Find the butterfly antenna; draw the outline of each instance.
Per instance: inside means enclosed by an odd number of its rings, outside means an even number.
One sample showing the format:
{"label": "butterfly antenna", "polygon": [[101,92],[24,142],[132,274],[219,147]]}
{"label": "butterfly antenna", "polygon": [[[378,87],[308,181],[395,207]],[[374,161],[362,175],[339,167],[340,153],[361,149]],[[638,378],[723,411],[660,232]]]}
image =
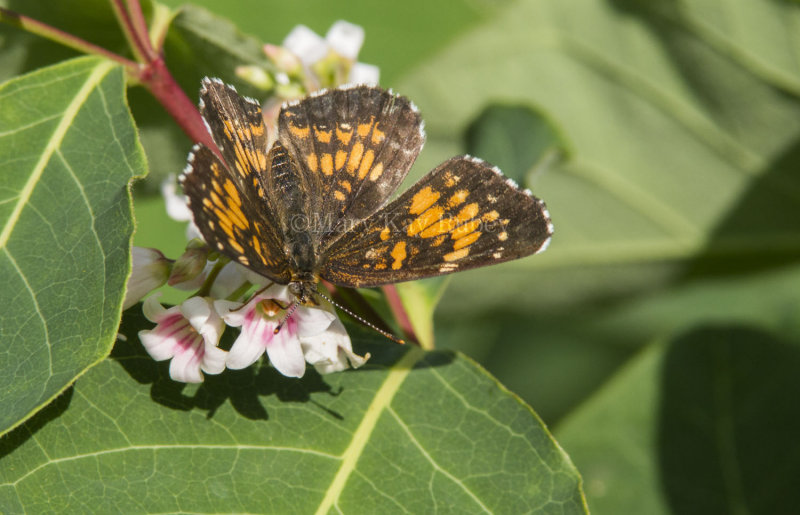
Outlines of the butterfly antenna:
{"label": "butterfly antenna", "polygon": [[364,325],[372,329],[398,344],[405,344],[405,341],[384,330],[383,330],[361,317],[357,315],[348,309],[332,300],[331,298],[324,294],[318,291],[315,293],[353,318],[360,322]]}
{"label": "butterfly antenna", "polygon": [[278,333],[293,314],[300,304],[294,301],[284,317],[278,325],[274,330],[274,334],[278,334]]}

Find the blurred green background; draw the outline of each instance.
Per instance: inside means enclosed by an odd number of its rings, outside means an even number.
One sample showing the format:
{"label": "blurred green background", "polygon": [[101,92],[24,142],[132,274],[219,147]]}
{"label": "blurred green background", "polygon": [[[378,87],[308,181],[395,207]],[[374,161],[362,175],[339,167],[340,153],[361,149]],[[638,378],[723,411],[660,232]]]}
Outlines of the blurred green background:
{"label": "blurred green background", "polygon": [[[547,421],[583,475],[591,509],[597,513],[789,513],[791,479],[798,475],[800,449],[794,441],[800,425],[797,342],[800,335],[800,100],[800,12],[797,2],[770,0],[739,1],[587,0],[336,2],[307,0],[296,2],[195,2],[232,21],[232,26],[198,9],[181,12],[170,31],[165,46],[167,61],[193,99],[202,74],[209,73],[237,83],[231,69],[239,62],[259,62],[259,42],[280,43],[293,26],[303,23],[323,35],[334,21],[344,19],[364,26],[367,36],[359,60],[381,67],[381,83],[409,97],[421,108],[429,139],[406,184],[452,155],[469,152],[491,161],[547,202],[557,231],[545,254],[485,269],[457,274],[448,281],[421,281],[422,297],[432,298],[446,285],[435,315],[436,347],[462,351],[480,362]],[[136,187],[137,245],[157,247],[176,258],[184,244],[182,224],[166,222],[157,184],[168,174],[181,171],[190,144],[146,93],[134,87],[129,98],[150,161],[151,177]],[[1,58],[19,68],[35,66],[27,55],[17,53]],[[67,55],[54,49],[49,60]]]}

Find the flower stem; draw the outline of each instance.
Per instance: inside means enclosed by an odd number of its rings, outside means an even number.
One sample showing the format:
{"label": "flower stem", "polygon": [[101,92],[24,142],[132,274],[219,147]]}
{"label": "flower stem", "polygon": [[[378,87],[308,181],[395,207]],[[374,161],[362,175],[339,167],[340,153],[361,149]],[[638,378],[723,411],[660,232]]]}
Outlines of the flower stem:
{"label": "flower stem", "polygon": [[220,153],[207,130],[200,114],[195,104],[180,87],[170,73],[162,57],[158,56],[157,58],[149,62],[147,67],[140,73],[140,79],[143,84],[175,120],[192,141],[201,143],[219,155]]}
{"label": "flower stem", "polygon": [[[141,49],[145,56],[145,60],[149,62],[154,60],[159,57],[159,52],[153,48],[151,41],[148,27],[139,0],[127,0],[127,7],[129,18]],[[115,2],[120,0],[114,0]]]}
{"label": "flower stem", "polygon": [[30,33],[35,34],[83,53],[105,57],[124,66],[132,75],[138,75],[140,64],[61,30],[39,21],[7,9],[0,7],[0,20]]}
{"label": "flower stem", "polygon": [[382,287],[385,296],[388,304],[397,322],[401,329],[407,336],[408,340],[419,345],[420,341],[416,334],[412,323],[404,306],[395,285],[387,285]]}
{"label": "flower stem", "polygon": [[110,0],[110,4],[118,21],[123,33],[128,41],[128,45],[139,62],[146,62],[146,53],[126,8],[121,0]]}
{"label": "flower stem", "polygon": [[212,286],[224,266],[228,263],[228,259],[221,257],[212,268],[207,277],[205,281],[199,290],[191,296],[197,296],[204,297],[209,295]]}

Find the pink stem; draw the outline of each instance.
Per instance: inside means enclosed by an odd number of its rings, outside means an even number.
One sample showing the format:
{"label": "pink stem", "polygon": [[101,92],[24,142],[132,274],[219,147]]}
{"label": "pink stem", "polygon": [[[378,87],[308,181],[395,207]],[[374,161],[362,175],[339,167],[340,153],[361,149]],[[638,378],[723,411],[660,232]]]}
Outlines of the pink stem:
{"label": "pink stem", "polygon": [[127,68],[130,73],[137,74],[140,66],[138,63],[121,56],[61,30],[44,23],[7,9],[0,7],[0,20],[29,32],[46,38],[83,53],[102,56],[111,60],[119,63]]}
{"label": "pink stem", "polygon": [[414,330],[413,325],[402,303],[402,301],[394,285],[387,285],[382,287],[382,289],[385,295],[390,308],[401,329],[407,336],[409,341],[418,344],[420,343],[418,338]]}

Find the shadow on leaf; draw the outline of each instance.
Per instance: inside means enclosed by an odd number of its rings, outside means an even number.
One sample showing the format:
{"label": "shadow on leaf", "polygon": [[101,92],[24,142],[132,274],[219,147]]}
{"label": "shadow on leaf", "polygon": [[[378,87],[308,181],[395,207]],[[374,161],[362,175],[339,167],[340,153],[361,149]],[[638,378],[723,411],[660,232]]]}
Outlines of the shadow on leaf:
{"label": "shadow on leaf", "polygon": [[50,422],[58,418],[66,411],[70,404],[73,395],[74,387],[69,387],[67,390],[19,427],[0,437],[0,462],[8,455],[12,453],[37,433],[39,430]]}
{"label": "shadow on leaf", "polygon": [[668,349],[662,369],[662,392],[658,428],[659,467],[663,488],[673,512],[686,514],[750,512],[755,513],[789,513],[795,510],[794,491],[800,472],[800,448],[796,443],[800,428],[800,374],[800,347],[776,339],[761,330],[739,327],[712,327],[695,330],[677,338]]}

